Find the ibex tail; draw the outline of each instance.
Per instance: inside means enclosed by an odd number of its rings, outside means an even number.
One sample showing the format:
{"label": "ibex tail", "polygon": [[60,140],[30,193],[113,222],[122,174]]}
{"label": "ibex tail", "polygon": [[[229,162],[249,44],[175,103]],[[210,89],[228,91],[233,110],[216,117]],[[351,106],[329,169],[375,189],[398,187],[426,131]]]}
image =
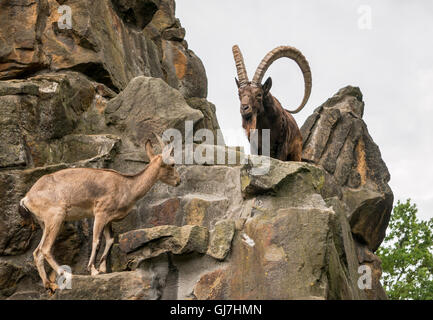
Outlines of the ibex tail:
{"label": "ibex tail", "polygon": [[36,228],[36,227],[32,213],[26,206],[25,203],[24,204],[26,198],[24,198],[20,200],[20,205],[19,203],[18,211],[20,215],[23,219],[24,223],[24,225],[31,225],[32,230],[35,230]]}

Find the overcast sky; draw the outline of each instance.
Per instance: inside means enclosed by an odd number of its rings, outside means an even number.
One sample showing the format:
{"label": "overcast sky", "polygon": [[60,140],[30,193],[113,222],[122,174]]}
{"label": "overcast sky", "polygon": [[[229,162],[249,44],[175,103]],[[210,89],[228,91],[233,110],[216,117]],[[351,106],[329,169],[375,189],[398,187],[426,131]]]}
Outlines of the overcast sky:
{"label": "overcast sky", "polygon": [[[236,72],[231,51],[232,44],[238,44],[243,52],[250,79],[263,56],[277,45],[289,45],[300,49],[309,61],[313,76],[313,87],[312,94],[305,108],[294,116],[300,127],[313,110],[346,85],[358,86],[363,93],[365,104],[364,118],[373,139],[378,144],[391,175],[390,185],[396,200],[410,198],[418,205],[420,218],[425,219],[433,217],[433,125],[433,0],[377,0],[373,1],[339,0],[177,0],[177,16],[187,31],[186,38],[190,48],[203,60],[208,78],[208,99],[216,105],[219,123],[229,145],[247,145],[247,141],[242,134],[230,134],[241,127],[237,90],[234,80]],[[303,83],[302,74],[295,63],[285,58],[274,63],[265,76],[273,76],[272,92],[288,110],[297,107],[303,96]],[[368,28],[368,15],[371,8],[371,29]]]}

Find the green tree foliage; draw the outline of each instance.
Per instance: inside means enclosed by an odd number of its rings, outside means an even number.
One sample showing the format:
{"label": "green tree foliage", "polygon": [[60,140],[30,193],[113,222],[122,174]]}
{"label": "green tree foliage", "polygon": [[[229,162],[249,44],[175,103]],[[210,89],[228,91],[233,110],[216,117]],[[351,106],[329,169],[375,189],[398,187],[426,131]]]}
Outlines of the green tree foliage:
{"label": "green tree foliage", "polygon": [[433,219],[426,221],[419,221],[416,215],[417,211],[416,204],[411,204],[410,198],[404,203],[398,202],[393,211],[391,217],[387,235],[382,245],[375,253],[381,258],[383,267],[382,283],[390,299],[401,300],[409,299],[420,300],[433,300]]}

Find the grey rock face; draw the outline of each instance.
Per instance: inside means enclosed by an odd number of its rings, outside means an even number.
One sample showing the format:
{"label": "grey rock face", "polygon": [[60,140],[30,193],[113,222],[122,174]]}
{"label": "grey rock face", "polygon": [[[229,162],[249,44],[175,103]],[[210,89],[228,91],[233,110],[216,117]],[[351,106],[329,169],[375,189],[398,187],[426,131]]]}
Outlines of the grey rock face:
{"label": "grey rock face", "polygon": [[366,243],[370,251],[375,251],[383,240],[392,209],[393,194],[388,184],[390,176],[379,149],[369,134],[366,125],[362,119],[364,107],[361,91],[357,88],[348,86],[342,89],[317,109],[306,121],[301,130],[303,137],[303,159],[321,165],[326,171],[333,184],[341,186],[341,195],[349,210],[348,215],[353,234],[362,242]]}
{"label": "grey rock face", "polygon": [[42,166],[44,161],[39,158],[44,157],[38,149],[37,144],[42,141],[46,141],[60,138],[68,134],[72,133],[82,113],[89,108],[94,96],[94,88],[91,82],[79,73],[71,73],[42,75],[26,80],[17,80],[0,82],[0,108],[4,111],[0,117],[2,125],[0,145],[3,151],[0,157],[0,167],[24,167],[28,165]]}
{"label": "grey rock face", "polygon": [[152,132],[161,136],[166,129],[172,128],[177,129],[185,134],[185,121],[192,121],[194,124],[203,119],[203,114],[199,111],[192,108],[188,105],[180,92],[172,88],[160,79],[141,76],[133,79],[122,92],[108,103],[105,111],[106,125],[114,127],[128,137],[134,145],[143,147],[148,138],[152,138]]}
{"label": "grey rock face", "polygon": [[[353,227],[349,223],[350,206],[345,202],[345,198],[329,197],[328,172],[319,165],[304,163],[283,162],[269,158],[269,172],[263,175],[253,175],[256,162],[251,159],[246,164],[222,165],[192,165],[179,167],[183,183],[177,188],[158,183],[137,204],[137,209],[123,220],[114,224],[115,233],[119,235],[119,242],[114,245],[110,259],[111,270],[117,273],[95,277],[87,276],[83,266],[87,257],[83,252],[78,252],[78,258],[69,259],[77,276],[77,284],[71,291],[56,294],[56,299],[91,299],[95,298],[120,299],[134,298],[221,299],[369,299],[386,298],[380,285],[380,260],[367,250],[362,255],[361,246],[353,236]],[[127,291],[116,291],[109,282],[114,277],[117,288],[123,288],[138,275],[130,272],[142,272],[152,285],[138,296],[130,295]],[[368,291],[359,289],[357,282],[359,277],[358,266],[367,263],[374,269],[374,288]],[[85,238],[82,247],[90,247],[90,238]],[[334,188],[344,190],[345,186],[341,186],[332,181]],[[98,296],[90,297],[92,291],[98,292]],[[24,296],[15,290],[17,299]]]}
{"label": "grey rock face", "polygon": [[207,252],[208,255],[216,259],[220,260],[224,260],[230,251],[233,238],[235,234],[235,222],[232,220],[222,220],[216,223],[213,231],[210,236],[209,245]]}
{"label": "grey rock face", "polygon": [[174,88],[179,90],[187,97],[207,98],[207,80],[205,70],[201,61],[184,43],[185,30],[181,26],[179,20],[175,18],[175,4],[173,0],[147,1],[103,0],[96,2],[89,0],[75,1],[67,4],[71,10],[72,23],[70,29],[59,27],[58,2],[54,0],[9,2],[3,6],[0,15],[0,79],[12,79],[43,71],[74,70],[87,75],[93,80],[104,84],[117,91],[123,90],[132,78],[142,75],[163,79]]}
{"label": "grey rock face", "polygon": [[[31,255],[41,238],[40,228],[27,224],[18,213],[19,200],[41,176],[69,167],[111,168],[124,173],[135,173],[143,169],[148,161],[144,148],[145,141],[171,127],[185,133],[184,121],[191,120],[193,133],[200,129],[211,129],[215,135],[219,128],[214,105],[206,100],[207,80],[203,64],[187,46],[184,30],[175,15],[175,0],[113,0],[68,2],[73,12],[73,29],[65,30],[57,28],[57,0],[35,0],[5,3],[0,14],[0,209],[0,299],[387,299],[379,281],[381,273],[380,260],[373,253],[383,238],[392,204],[392,193],[388,186],[389,174],[362,118],[364,104],[359,89],[350,87],[344,88],[315,111],[302,127],[305,162],[298,163],[251,156],[247,162],[241,162],[246,157],[234,147],[209,145],[214,152],[220,151],[225,162],[184,165],[177,166],[183,182],[176,188],[158,182],[138,203],[136,207],[124,220],[112,224],[116,240],[109,257],[109,274],[90,276],[85,268],[91,251],[92,219],[65,223],[54,246],[54,256],[59,263],[72,266],[72,290],[59,290],[51,297],[43,289]],[[358,286],[360,264],[372,268],[373,288],[362,291]],[[267,161],[270,170],[262,174],[256,174],[257,160]],[[202,150],[203,144],[194,144],[194,151]],[[17,19],[10,21],[11,11]],[[48,272],[52,280],[56,274]]]}
{"label": "grey rock face", "polygon": [[153,287],[153,279],[152,275],[141,270],[135,271],[112,273],[94,276],[84,276],[76,275],[72,277],[71,281],[72,285],[72,289],[58,290],[55,295],[50,299],[55,300],[156,300],[159,295],[158,288]]}

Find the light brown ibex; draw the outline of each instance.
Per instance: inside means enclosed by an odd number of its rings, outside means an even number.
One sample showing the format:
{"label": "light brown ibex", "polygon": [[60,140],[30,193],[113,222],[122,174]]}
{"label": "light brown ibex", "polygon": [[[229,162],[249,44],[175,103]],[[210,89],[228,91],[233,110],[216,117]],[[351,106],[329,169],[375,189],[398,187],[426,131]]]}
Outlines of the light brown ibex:
{"label": "light brown ibex", "polygon": [[[44,266],[44,258],[57,274],[61,275],[65,272],[55,261],[52,254],[52,247],[56,237],[64,221],[75,221],[85,218],[94,217],[92,249],[88,265],[88,269],[93,276],[101,272],[106,272],[106,259],[114,240],[111,231],[111,222],[125,218],[133,208],[136,202],[146,194],[158,180],[172,186],[179,186],[181,179],[175,168],[175,162],[171,154],[173,147],[166,148],[160,137],[156,136],[161,146],[162,154],[155,155],[151,141],[147,141],[145,146],[150,162],[144,170],[134,175],[125,175],[110,169],[76,168],[65,169],[41,177],[32,187],[20,202],[20,214],[29,220],[32,214],[40,224],[43,231],[42,239],[33,254],[36,266],[45,287],[53,291],[57,288],[56,284],[49,281]],[[105,247],[100,262],[99,271],[95,267],[96,254],[102,231],[105,238]]]}
{"label": "light brown ibex", "polygon": [[[261,130],[266,129],[270,129],[270,156],[277,159],[285,161],[301,161],[302,147],[302,136],[294,118],[290,113],[297,113],[304,107],[308,100],[311,92],[312,82],[311,71],[308,62],[301,52],[295,48],[287,46],[280,46],[271,51],[264,57],[256,71],[253,80],[249,82],[242,54],[238,46],[236,44],[233,48],[233,53],[237,69],[238,79],[235,79],[238,87],[239,98],[241,103],[240,110],[242,118],[242,127],[245,129],[249,142],[251,130],[259,129],[258,144],[257,148],[258,154],[262,154],[262,147]],[[272,79],[269,77],[262,86],[261,82],[267,70],[273,62],[282,57],[286,57],[294,60],[301,69],[304,77],[305,90],[303,100],[300,106],[293,111],[289,111],[283,108],[277,99],[270,94],[270,90],[272,85]]]}

